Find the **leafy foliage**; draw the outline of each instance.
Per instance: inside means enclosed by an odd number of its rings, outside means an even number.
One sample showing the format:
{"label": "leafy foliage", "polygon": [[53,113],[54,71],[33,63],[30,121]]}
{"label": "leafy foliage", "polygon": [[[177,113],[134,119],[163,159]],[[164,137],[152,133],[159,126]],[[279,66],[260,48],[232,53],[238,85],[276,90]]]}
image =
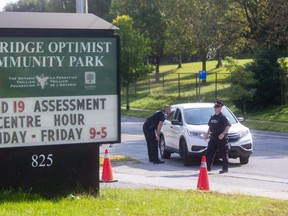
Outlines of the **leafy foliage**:
{"label": "leafy foliage", "polygon": [[249,27],[249,33],[245,37],[248,42],[249,40],[249,46],[254,50],[261,48],[267,48],[271,49],[284,50],[287,48],[288,42],[287,32],[288,24],[287,18],[288,2],[287,0],[260,0],[235,0],[243,10],[243,14],[246,18],[247,24],[248,29]]}
{"label": "leafy foliage", "polygon": [[156,73],[156,80],[159,81],[159,70],[160,64],[164,54],[164,47],[166,40],[166,30],[168,25],[167,21],[168,17],[167,11],[165,9],[167,4],[167,0],[155,0],[151,1],[143,0],[119,0],[113,2],[112,7],[112,14],[117,15],[121,15],[126,14],[130,16],[134,21],[134,27],[142,34],[147,38],[149,38],[149,45],[151,49],[149,55],[152,59],[152,63],[155,65]]}
{"label": "leafy foliage", "polygon": [[256,83],[256,79],[255,81],[254,76],[255,75],[253,72],[246,69],[245,66],[237,64],[234,60],[230,58],[226,58],[227,62],[227,66],[226,67],[227,69],[230,73],[229,80],[231,83],[231,88],[229,92],[229,97],[232,102],[239,108],[240,108],[243,113],[246,113],[246,102],[248,101],[252,101],[256,90],[254,87]]}
{"label": "leafy foliage", "polygon": [[251,71],[255,74],[255,78],[257,81],[254,86],[256,90],[252,101],[249,102],[247,108],[251,110],[255,110],[262,109],[271,105],[282,105],[286,103],[287,97],[287,76],[288,72],[286,64],[282,61],[278,61],[279,52],[274,50],[266,49],[260,51],[257,55],[253,62],[245,66],[246,70]]}
{"label": "leafy foliage", "polygon": [[[31,12],[58,12],[75,13],[76,11],[76,0],[18,0],[18,2],[8,4],[5,8],[6,11]],[[108,17],[111,4],[111,0],[88,0],[88,11],[89,13],[93,13],[98,16],[102,18],[106,18]]]}
{"label": "leafy foliage", "polygon": [[47,12],[47,8],[48,2],[45,0],[17,0],[19,1],[15,3],[11,3],[5,6],[5,11],[25,12]]}
{"label": "leafy foliage", "polygon": [[120,68],[121,72],[122,84],[124,87],[128,87],[147,75],[147,73],[151,72],[151,68],[149,65],[145,65],[144,62],[145,58],[148,54],[150,50],[148,45],[149,41],[142,35],[133,28],[133,22],[132,18],[126,15],[121,16],[117,16],[117,18],[113,20],[113,24],[121,29],[115,33],[120,36],[120,53],[121,59]]}
{"label": "leafy foliage", "polygon": [[117,33],[120,37],[120,54],[121,58],[120,65],[120,72],[121,76],[122,86],[126,88],[126,106],[129,111],[129,86],[135,83],[139,80],[145,77],[148,73],[152,72],[153,69],[151,65],[145,65],[144,60],[150,51],[149,46],[149,40],[148,40],[136,30],[133,27],[133,22],[132,18],[126,15],[122,15],[113,20],[113,24],[119,27],[120,29]]}

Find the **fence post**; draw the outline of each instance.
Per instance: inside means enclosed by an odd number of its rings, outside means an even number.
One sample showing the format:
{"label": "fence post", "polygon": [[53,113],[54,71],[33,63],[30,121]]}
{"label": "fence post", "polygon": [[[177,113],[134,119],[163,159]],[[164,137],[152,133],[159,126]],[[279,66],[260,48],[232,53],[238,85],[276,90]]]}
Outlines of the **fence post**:
{"label": "fence post", "polygon": [[196,100],[199,101],[198,88],[198,77],[196,73],[195,80],[195,86],[196,94],[195,97],[196,95]]}
{"label": "fence post", "polygon": [[196,87],[197,99],[199,103],[201,99],[201,89],[200,91],[201,87],[201,82],[199,81],[201,81],[198,75],[197,73],[196,78]]}
{"label": "fence post", "polygon": [[178,96],[180,99],[180,73],[178,73]]}
{"label": "fence post", "polygon": [[148,92],[150,95],[150,80],[149,75],[147,75],[147,79],[148,87]]}
{"label": "fence post", "polygon": [[199,103],[201,99],[201,80],[199,77],[198,82],[198,86],[199,88],[198,93],[199,93],[198,97]]}
{"label": "fence post", "polygon": [[216,72],[215,75],[215,97],[217,100],[218,94],[217,89],[218,77]]}

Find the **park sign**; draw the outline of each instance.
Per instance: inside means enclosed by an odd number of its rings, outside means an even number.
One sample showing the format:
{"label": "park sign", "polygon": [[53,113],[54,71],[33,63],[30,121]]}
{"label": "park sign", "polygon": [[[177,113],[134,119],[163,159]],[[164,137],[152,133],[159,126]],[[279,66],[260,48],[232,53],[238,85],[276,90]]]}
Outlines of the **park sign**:
{"label": "park sign", "polygon": [[117,27],[92,14],[56,13],[2,12],[0,16],[0,169],[3,174],[0,180],[1,189],[20,189],[26,191],[39,193],[50,196],[77,192],[99,192],[99,158],[101,144],[121,143],[120,116],[119,37],[113,34]]}
{"label": "park sign", "polygon": [[87,38],[55,37],[0,37],[0,121],[0,147],[12,147],[79,143],[111,143],[119,141],[118,119],[117,64],[117,39],[113,37],[92,37]]}

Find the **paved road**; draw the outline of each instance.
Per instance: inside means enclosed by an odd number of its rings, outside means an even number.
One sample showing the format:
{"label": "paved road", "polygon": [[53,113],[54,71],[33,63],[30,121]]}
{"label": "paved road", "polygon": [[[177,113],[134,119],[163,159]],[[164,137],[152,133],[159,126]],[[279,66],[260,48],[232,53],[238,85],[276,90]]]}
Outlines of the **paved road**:
{"label": "paved road", "polygon": [[[256,131],[252,131],[254,142],[254,152],[251,157],[249,164],[241,166],[238,159],[231,159],[230,164],[229,173],[221,175],[218,173],[221,168],[221,163],[215,164],[212,171],[208,176],[209,180],[210,190],[226,193],[240,193],[288,200],[288,134],[282,133],[275,133]],[[99,187],[130,187],[134,188],[143,187],[147,187],[185,189],[196,189],[197,185],[200,167],[200,163],[196,163],[188,167],[183,166],[181,158],[176,154],[172,154],[171,159],[165,160],[165,164],[152,164],[147,161],[147,152],[146,145],[142,131],[143,119],[126,117],[121,117],[122,137],[122,144],[102,145],[100,149],[102,155],[107,147],[110,155],[126,155],[135,159],[140,162],[112,163],[113,178],[119,182],[107,183],[101,183]]]}

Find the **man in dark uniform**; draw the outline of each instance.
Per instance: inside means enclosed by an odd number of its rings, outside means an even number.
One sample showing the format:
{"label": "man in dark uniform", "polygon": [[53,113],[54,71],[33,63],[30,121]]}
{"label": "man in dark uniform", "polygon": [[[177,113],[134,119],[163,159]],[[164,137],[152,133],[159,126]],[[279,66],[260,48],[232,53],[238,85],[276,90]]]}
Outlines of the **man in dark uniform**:
{"label": "man in dark uniform", "polygon": [[211,117],[208,123],[209,128],[207,134],[205,138],[207,139],[210,137],[206,154],[207,158],[207,171],[211,171],[212,162],[213,162],[215,154],[218,148],[221,155],[223,163],[223,167],[221,171],[219,172],[220,174],[228,172],[228,167],[229,161],[228,156],[228,152],[230,148],[228,141],[228,138],[227,133],[231,126],[231,125],[229,121],[224,114],[222,114],[221,110],[223,106],[223,103],[219,101],[215,101],[214,104],[214,110],[215,114]]}
{"label": "man in dark uniform", "polygon": [[155,163],[153,164],[157,164],[164,163],[164,161],[159,160],[158,155],[158,144],[160,137],[160,131],[162,127],[164,121],[166,117],[171,111],[171,107],[170,105],[166,105],[163,109],[158,111],[148,118],[146,120],[144,124],[143,125],[143,130],[144,134],[147,144],[148,153],[149,161]]}

